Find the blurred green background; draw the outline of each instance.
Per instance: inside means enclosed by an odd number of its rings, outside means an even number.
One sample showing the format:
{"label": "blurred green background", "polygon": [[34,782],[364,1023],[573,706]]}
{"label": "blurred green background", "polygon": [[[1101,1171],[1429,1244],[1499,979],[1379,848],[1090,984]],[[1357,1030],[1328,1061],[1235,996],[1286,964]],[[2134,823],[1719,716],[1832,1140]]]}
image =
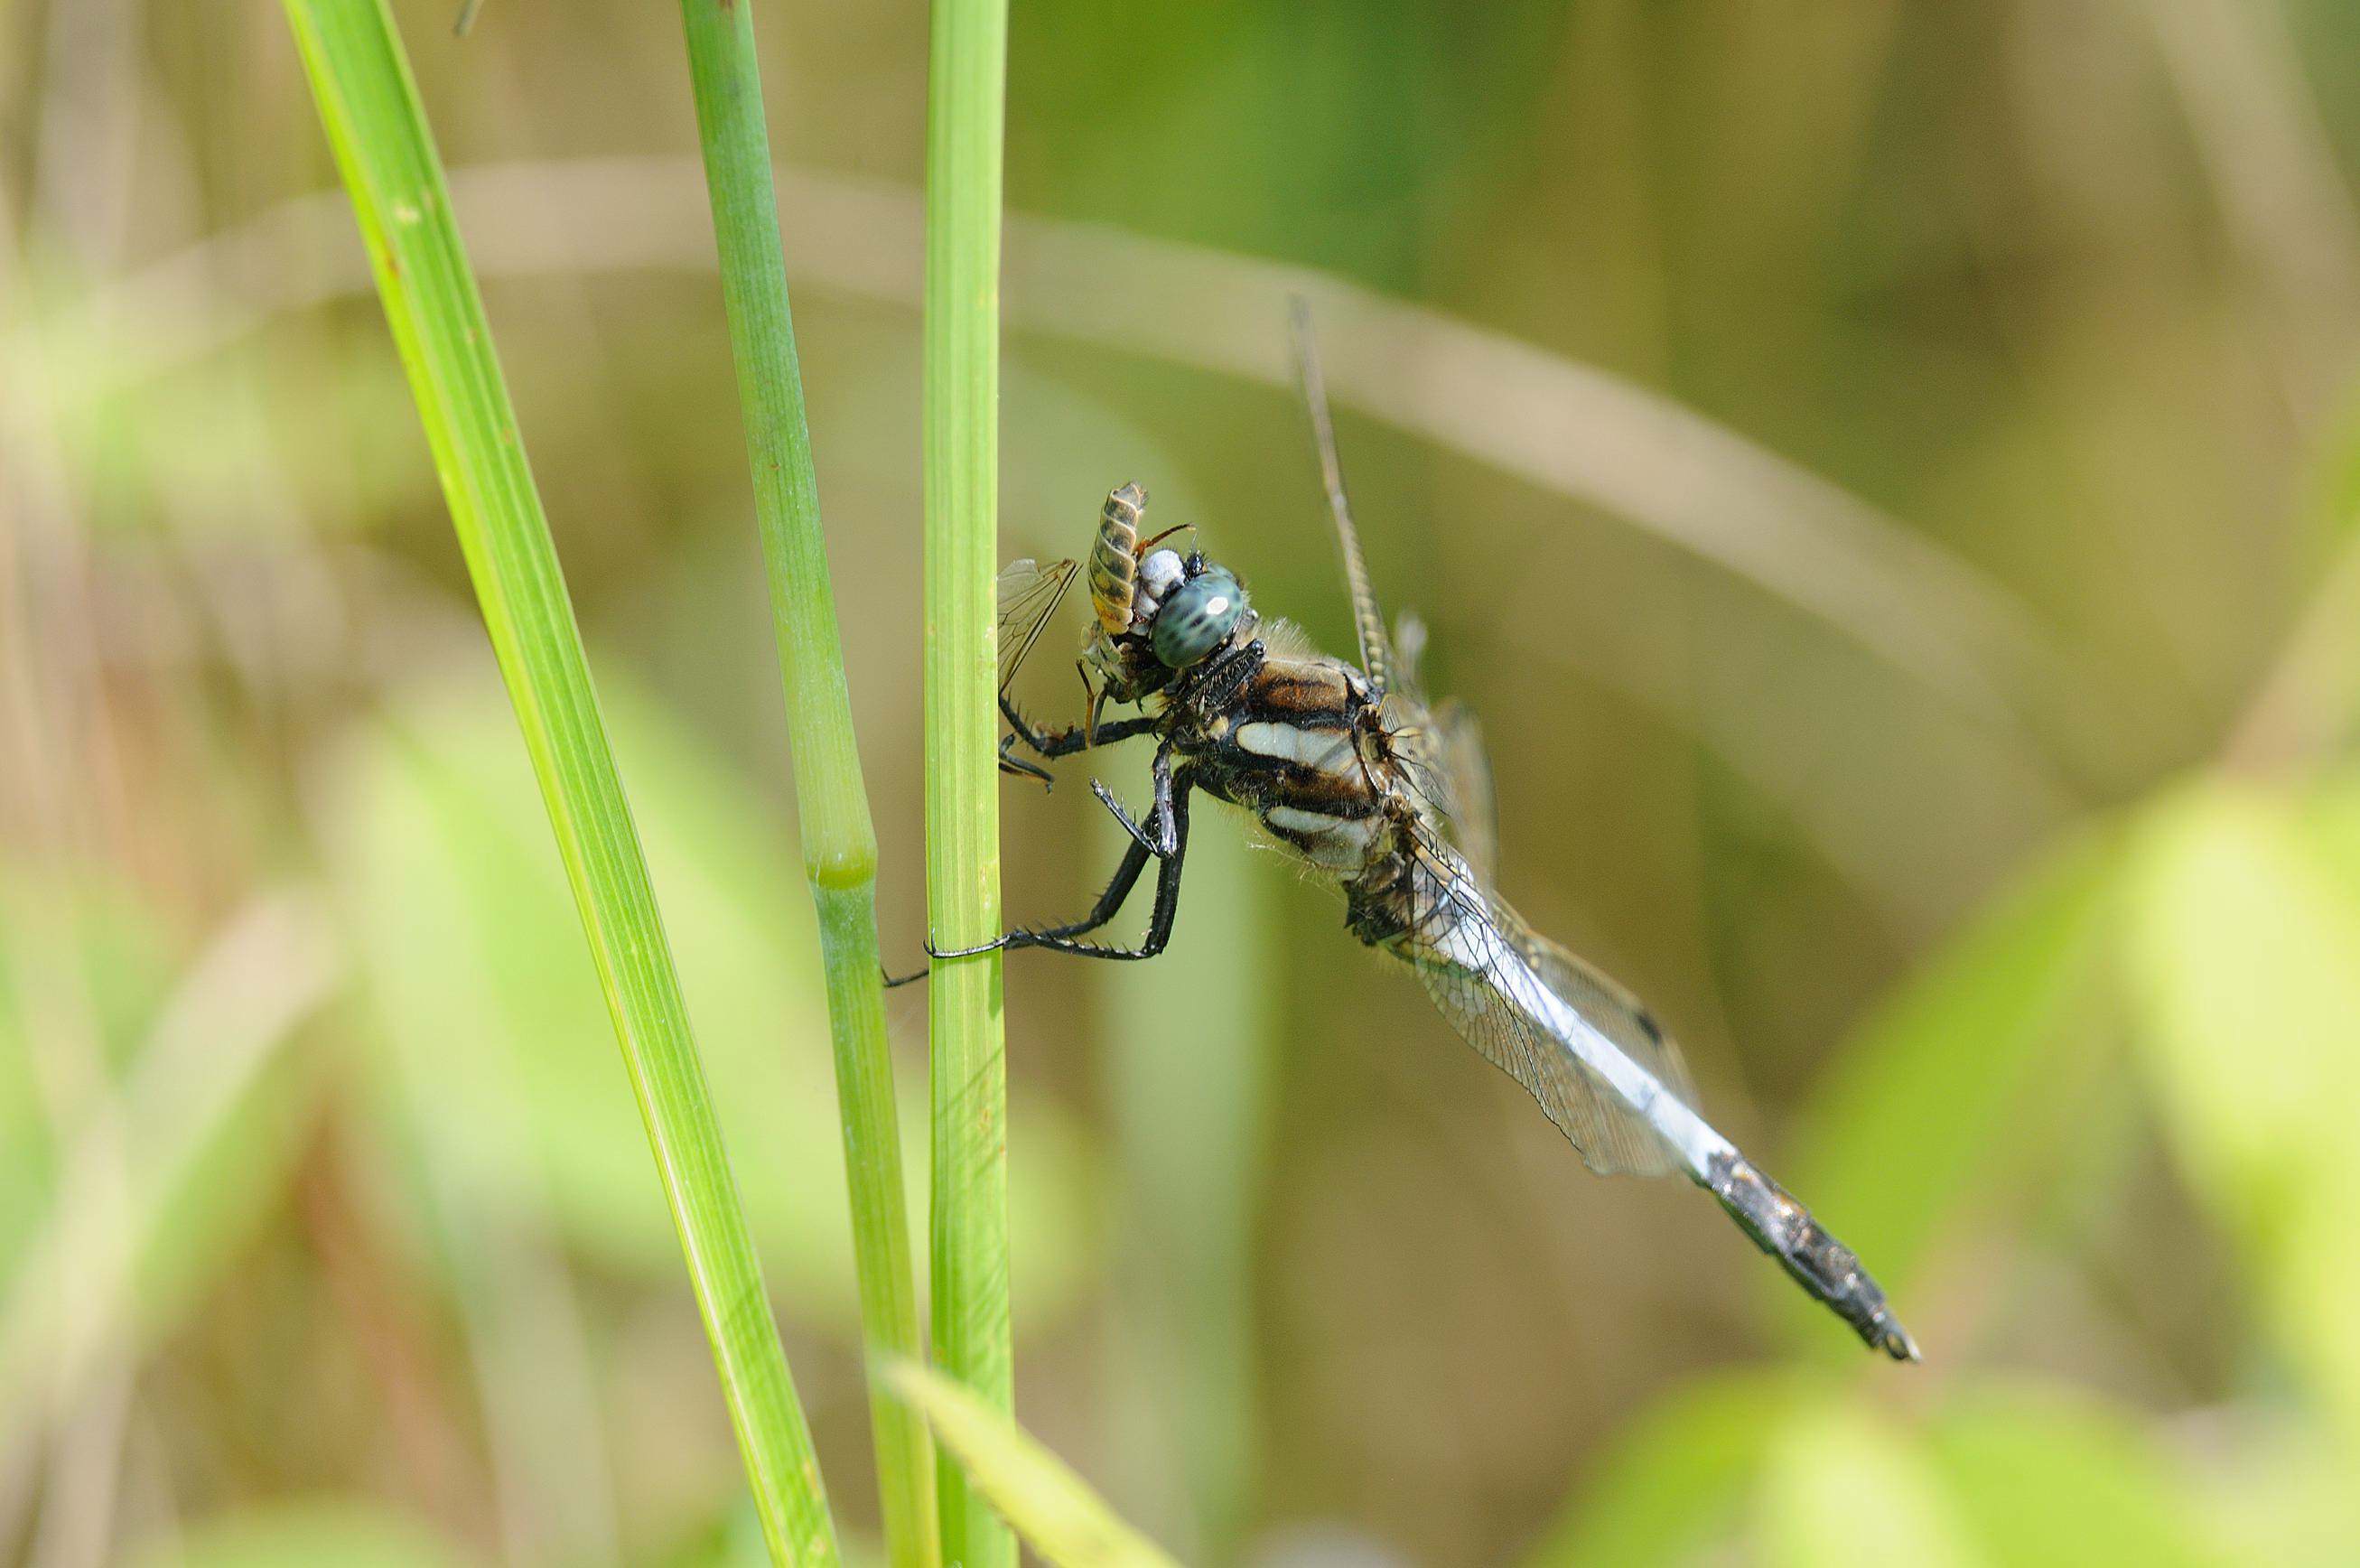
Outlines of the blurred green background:
{"label": "blurred green background", "polygon": [[[1874,1363],[1679,1185],[1590,1179],[1543,1118],[1343,931],[1340,907],[1220,820],[1198,833],[1178,938],[1146,966],[1009,966],[1020,1415],[1143,1527],[1191,1561],[1273,1564],[2349,1563],[2360,1558],[2360,11],[2331,0],[1808,0],[1015,7],[1009,93],[1006,553],[1079,553],[1109,488],[1153,503],[1335,652],[1349,627],[1299,413],[1284,384],[1284,298],[1319,310],[1344,449],[1380,594],[1432,630],[1430,682],[1471,701],[1499,776],[1505,894],[1653,1000],[1688,1045],[1707,1112],[1857,1246],[1927,1348],[1918,1369]],[[25,0],[0,12],[0,1558],[46,1565],[752,1562],[743,1482],[595,980],[284,21],[270,7]],[[398,7],[474,247],[839,1515],[873,1520],[825,1021],[677,18],[664,5],[491,3],[464,40],[446,3]],[[889,962],[917,957],[920,5],[797,0],[760,6],[796,307],[862,744],[884,845]],[[1006,793],[1009,911],[1063,915],[1117,857],[1070,766],[1056,794]],[[914,1118],[923,1008],[893,1009]],[[1028,673],[1026,699],[1054,711],[1062,661]]]}

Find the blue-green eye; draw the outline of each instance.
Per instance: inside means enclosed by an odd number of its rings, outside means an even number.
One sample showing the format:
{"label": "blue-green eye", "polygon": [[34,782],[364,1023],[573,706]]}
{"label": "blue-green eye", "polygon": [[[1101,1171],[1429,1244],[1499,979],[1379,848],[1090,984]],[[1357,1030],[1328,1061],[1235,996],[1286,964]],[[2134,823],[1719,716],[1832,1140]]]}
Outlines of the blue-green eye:
{"label": "blue-green eye", "polygon": [[1170,669],[1182,670],[1206,658],[1228,638],[1247,608],[1247,595],[1237,578],[1225,568],[1210,567],[1180,585],[1167,596],[1153,620],[1150,638],[1152,650],[1158,660]]}

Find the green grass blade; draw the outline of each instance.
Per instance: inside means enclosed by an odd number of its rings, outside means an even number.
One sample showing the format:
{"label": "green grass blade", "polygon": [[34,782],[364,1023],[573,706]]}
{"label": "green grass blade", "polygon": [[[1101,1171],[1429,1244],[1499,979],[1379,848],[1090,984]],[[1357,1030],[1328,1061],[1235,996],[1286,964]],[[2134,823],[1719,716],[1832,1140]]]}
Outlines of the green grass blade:
{"label": "green grass blade", "polygon": [[379,286],[497,656],[533,762],[674,1219],[771,1555],[778,1563],[835,1563],[838,1554],[821,1483],[695,1051],[672,958],[592,689],[585,655],[475,287],[452,219],[445,181],[401,48],[381,0],[286,0],[289,16]]}
{"label": "green grass blade", "polygon": [[[925,791],[929,931],[936,947],[962,948],[990,940],[1000,933],[995,710],[1000,247],[1007,15],[1005,0],[934,0],[931,34],[924,283]],[[930,997],[932,1113],[931,1306],[936,1364],[1004,1416],[1013,1409],[1007,1241],[1005,1083],[999,956],[935,962]],[[943,1546],[947,1559],[972,1568],[1013,1568],[1015,1542],[1003,1525],[972,1499],[965,1475],[946,1459],[937,1468]]]}
{"label": "green grass blade", "polygon": [[[828,994],[864,1333],[872,1354],[922,1356],[873,899],[878,849],[856,745],[789,300],[759,67],[748,0],[682,0],[688,55],[753,476],[756,510],[774,613],[806,871],[817,907]],[[927,1568],[939,1558],[932,1447],[924,1424],[880,1388],[872,1395],[871,1414],[884,1532],[894,1568]]]}
{"label": "green grass blade", "polygon": [[887,1363],[880,1375],[897,1394],[925,1413],[947,1454],[955,1458],[987,1501],[1019,1530],[1039,1556],[1061,1568],[1176,1568],[1174,1559],[1120,1519],[1096,1493],[1061,1460],[966,1387],[914,1362]]}

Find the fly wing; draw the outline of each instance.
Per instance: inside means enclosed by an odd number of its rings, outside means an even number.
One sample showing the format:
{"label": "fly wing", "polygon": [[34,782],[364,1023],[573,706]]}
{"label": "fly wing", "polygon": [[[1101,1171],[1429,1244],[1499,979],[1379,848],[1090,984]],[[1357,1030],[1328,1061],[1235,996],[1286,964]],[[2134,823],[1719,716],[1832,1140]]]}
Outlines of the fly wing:
{"label": "fly wing", "polygon": [[1031,652],[1076,576],[1079,563],[1070,559],[1043,565],[1028,558],[1014,561],[1002,569],[996,579],[998,613],[998,685],[1004,691]]}
{"label": "fly wing", "polygon": [[[1633,996],[1582,960],[1533,933],[1505,904],[1483,890],[1456,856],[1427,860],[1431,878],[1411,940],[1402,948],[1439,1009],[1467,1042],[1526,1089],[1595,1172],[1664,1175],[1682,1169],[1682,1163],[1644,1109],[1664,1093],[1688,1105],[1694,1092],[1677,1047]],[[1562,1018],[1553,1028],[1546,1002],[1532,993],[1535,984],[1545,988],[1596,1038],[1561,1039]]]}

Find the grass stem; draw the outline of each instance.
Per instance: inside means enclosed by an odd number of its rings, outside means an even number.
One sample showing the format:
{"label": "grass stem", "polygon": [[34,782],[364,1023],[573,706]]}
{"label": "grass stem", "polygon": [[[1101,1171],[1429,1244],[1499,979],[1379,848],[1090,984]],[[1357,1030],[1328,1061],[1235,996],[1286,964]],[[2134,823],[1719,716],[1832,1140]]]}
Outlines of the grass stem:
{"label": "grass stem", "polygon": [[[994,938],[1000,930],[995,707],[1000,265],[1006,0],[936,0],[933,9],[928,113],[923,400],[926,819],[929,931],[936,947],[967,947]],[[932,1113],[931,1303],[935,1363],[1003,1417],[1012,1410],[1000,960],[993,954],[934,963],[930,996]],[[1013,1568],[1015,1541],[946,1456],[937,1467],[945,1556],[967,1568]]]}
{"label": "grass stem", "polygon": [[[864,1334],[871,1355],[923,1356],[882,994],[874,895],[878,850],[854,733],[791,310],[749,0],[682,0],[683,26],[754,485],[755,509],[773,609],[805,867],[817,910],[828,997]],[[871,1420],[888,1556],[896,1568],[929,1568],[939,1560],[932,1444],[924,1423],[880,1388],[871,1397]]]}

